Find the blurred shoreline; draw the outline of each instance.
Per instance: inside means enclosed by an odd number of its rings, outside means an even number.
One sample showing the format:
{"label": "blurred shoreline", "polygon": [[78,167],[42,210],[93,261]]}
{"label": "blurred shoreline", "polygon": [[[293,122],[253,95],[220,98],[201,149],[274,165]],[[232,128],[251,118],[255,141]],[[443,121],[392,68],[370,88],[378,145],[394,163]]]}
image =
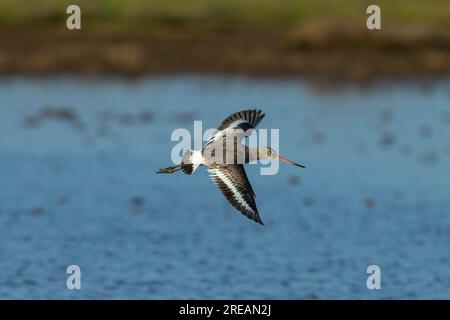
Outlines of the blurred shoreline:
{"label": "blurred shoreline", "polygon": [[0,28],[0,39],[3,44],[0,51],[0,75],[22,74],[45,75],[60,73],[136,76],[153,74],[192,73],[209,73],[255,75],[297,75],[321,79],[351,80],[362,81],[382,76],[399,77],[424,76],[444,76],[450,74],[450,41],[435,36],[430,32],[421,32],[407,40],[394,32],[373,33],[367,32],[359,33],[330,27],[319,35],[300,34],[294,35],[279,34],[276,30],[252,29],[219,31],[212,29],[200,30],[194,27],[181,30],[162,28],[141,34],[137,32],[127,34],[101,31],[90,31],[60,32],[53,28],[15,29]]}
{"label": "blurred shoreline", "polygon": [[438,0],[431,4],[418,0],[412,0],[405,4],[400,1],[378,1],[382,11],[382,29],[369,31],[366,27],[366,1],[350,0],[344,4],[332,0],[312,1],[294,0],[273,1],[269,0],[251,1],[219,0],[207,2],[173,0],[169,2],[131,0],[126,2],[81,0],[77,3],[82,9],[82,30],[70,31],[66,28],[66,2],[62,0],[49,0],[44,3],[15,0],[0,4],[0,75],[20,74],[47,75],[58,73],[133,76],[160,74],[197,73],[277,76],[295,75],[338,82],[348,80],[364,81],[379,77],[450,76],[450,1]]}

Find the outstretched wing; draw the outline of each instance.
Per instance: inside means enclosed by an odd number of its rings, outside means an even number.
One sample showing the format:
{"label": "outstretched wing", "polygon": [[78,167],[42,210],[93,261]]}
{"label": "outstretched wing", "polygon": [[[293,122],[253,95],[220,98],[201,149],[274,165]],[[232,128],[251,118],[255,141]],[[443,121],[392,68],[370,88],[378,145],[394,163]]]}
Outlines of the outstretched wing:
{"label": "outstretched wing", "polygon": [[265,115],[261,110],[251,109],[237,112],[231,115],[224,120],[222,122],[218,127],[216,132],[212,135],[208,142],[208,144],[215,142],[223,138],[228,134],[234,134],[239,136],[239,140],[251,134],[251,130],[255,128]]}
{"label": "outstretched wing", "polygon": [[251,109],[253,110],[246,110],[237,112],[228,117],[224,120],[222,122],[217,129],[219,130],[224,130],[228,128],[232,128],[234,129],[239,128],[245,131],[252,128],[255,128],[262,119],[264,118],[265,114],[262,114],[262,110]]}
{"label": "outstretched wing", "polygon": [[244,169],[243,165],[239,164],[233,165],[218,165],[208,169],[210,177],[229,202],[232,205],[244,215],[262,225],[264,225],[260,217],[257,209],[253,190]]}

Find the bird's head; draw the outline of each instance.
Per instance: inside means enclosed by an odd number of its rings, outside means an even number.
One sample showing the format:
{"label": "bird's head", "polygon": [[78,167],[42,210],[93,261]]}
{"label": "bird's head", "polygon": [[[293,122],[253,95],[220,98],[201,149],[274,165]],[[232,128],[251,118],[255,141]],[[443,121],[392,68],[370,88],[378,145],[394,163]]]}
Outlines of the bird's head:
{"label": "bird's head", "polygon": [[258,149],[258,159],[276,159],[280,161],[284,162],[288,164],[293,165],[304,168],[306,168],[302,165],[287,159],[278,154],[276,151],[269,147],[261,147],[259,148]]}
{"label": "bird's head", "polygon": [[276,151],[269,147],[259,147],[258,150],[258,158],[261,159],[273,159],[277,157],[277,155]]}

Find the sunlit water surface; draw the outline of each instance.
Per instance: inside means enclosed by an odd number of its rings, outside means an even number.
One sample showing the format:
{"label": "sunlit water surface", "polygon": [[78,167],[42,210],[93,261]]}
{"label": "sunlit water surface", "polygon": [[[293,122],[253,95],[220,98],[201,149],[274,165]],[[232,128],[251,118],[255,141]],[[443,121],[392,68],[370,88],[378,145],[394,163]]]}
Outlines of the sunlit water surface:
{"label": "sunlit water surface", "polygon": [[[110,299],[267,299],[327,299],[450,298],[450,82],[445,80],[429,83],[386,83],[367,88],[348,86],[323,91],[297,79],[263,80],[233,77],[175,76],[135,80],[58,77],[45,79],[29,78],[2,78],[0,84],[0,299],[55,299],[101,298]],[[176,143],[169,138],[175,128],[193,129],[193,120],[202,120],[204,129],[215,127],[223,118],[236,111],[256,106],[267,114],[260,128],[280,128],[280,154],[306,165],[306,169],[281,165],[278,175],[262,176],[257,166],[249,165],[247,171],[257,196],[258,208],[266,226],[259,226],[236,212],[215,188],[202,167],[193,175],[155,175],[157,169],[171,164],[170,153]],[[81,267],[81,290],[67,290],[66,285],[66,267],[73,264]],[[381,268],[381,290],[368,290],[366,268],[373,263]]]}

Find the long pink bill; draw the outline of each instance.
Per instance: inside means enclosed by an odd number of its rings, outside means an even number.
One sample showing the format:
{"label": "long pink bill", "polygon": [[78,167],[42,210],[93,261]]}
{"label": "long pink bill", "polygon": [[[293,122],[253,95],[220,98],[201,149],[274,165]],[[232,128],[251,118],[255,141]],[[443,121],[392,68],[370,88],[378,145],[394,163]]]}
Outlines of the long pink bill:
{"label": "long pink bill", "polygon": [[296,166],[303,168],[304,168],[306,167],[302,165],[287,159],[279,155],[278,155],[277,159],[288,164]]}

